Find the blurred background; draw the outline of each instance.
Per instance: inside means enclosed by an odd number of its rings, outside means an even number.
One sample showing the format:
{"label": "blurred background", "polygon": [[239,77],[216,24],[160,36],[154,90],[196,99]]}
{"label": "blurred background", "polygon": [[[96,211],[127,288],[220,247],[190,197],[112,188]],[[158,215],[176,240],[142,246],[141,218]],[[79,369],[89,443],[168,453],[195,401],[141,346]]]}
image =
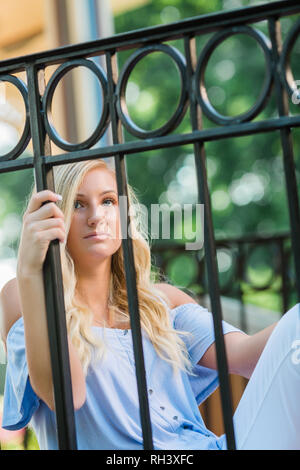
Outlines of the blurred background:
{"label": "blurred background", "polygon": [[[276,132],[206,143],[207,166],[215,232],[224,319],[252,334],[276,321],[296,300],[293,263],[291,258],[289,219],[284,178],[280,137]],[[0,56],[1,60],[88,41],[155,25],[172,23],[191,17],[263,3],[273,3],[241,0],[54,0],[0,0]],[[216,110],[225,115],[234,116],[251,108],[259,94],[265,76],[263,52],[249,36],[235,35],[220,44],[210,58],[205,78],[209,98]],[[126,159],[129,182],[134,188],[140,201],[148,208],[153,204],[195,204],[197,200],[197,189],[192,145],[132,155]],[[133,70],[126,91],[126,100],[130,116],[138,126],[148,130],[159,128],[174,111],[179,100],[180,78],[172,60],[158,52],[142,59]],[[101,114],[101,96],[96,79],[89,70],[78,67],[65,75],[57,87],[53,97],[52,113],[54,125],[62,138],[73,143],[84,141],[93,131]],[[23,213],[33,181],[33,170],[0,174],[0,288],[15,275],[17,253]],[[200,303],[209,307],[203,250],[188,253],[172,240],[152,239],[153,263],[163,271],[166,280],[194,295]],[[25,109],[21,95],[12,84],[0,85],[0,155],[4,154],[13,148],[21,136],[25,121]],[[15,434],[0,429],[0,441],[2,448],[11,449],[38,448],[33,431],[28,428]],[[206,423],[217,434],[223,432],[218,391],[201,408]],[[291,65],[295,79],[300,78],[300,40],[294,44]],[[278,116],[274,95],[256,121]],[[238,402],[246,382],[232,376],[234,407]],[[5,352],[0,348],[0,418],[5,372]],[[300,167],[298,130],[292,130],[298,183]],[[281,19],[283,40],[297,18],[290,17]],[[188,112],[175,133],[191,132]],[[118,54],[119,70],[133,50],[126,50]],[[208,34],[197,38],[197,53],[210,38]],[[110,128],[97,145],[106,145],[111,142]],[[253,26],[268,35],[267,23],[261,22]],[[46,68],[46,79],[49,80],[57,65]],[[19,158],[32,156],[31,141],[26,150]],[[183,52],[183,44],[179,40],[169,43]],[[203,128],[216,126],[204,116]],[[297,106],[290,103],[290,115],[299,113]],[[52,154],[64,152],[51,143]],[[124,130],[124,140],[129,141],[135,139]],[[94,57],[95,61],[103,65],[101,57]],[[21,73],[16,75],[26,82],[26,77]]]}

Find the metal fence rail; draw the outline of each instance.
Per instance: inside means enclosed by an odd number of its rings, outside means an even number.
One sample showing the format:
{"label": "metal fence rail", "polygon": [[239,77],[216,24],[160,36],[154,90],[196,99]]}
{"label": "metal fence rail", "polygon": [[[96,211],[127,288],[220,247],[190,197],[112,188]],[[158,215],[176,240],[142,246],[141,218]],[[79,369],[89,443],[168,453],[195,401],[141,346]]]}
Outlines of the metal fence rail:
{"label": "metal fence rail", "polygon": [[[295,92],[292,75],[289,66],[289,58],[300,29],[300,21],[296,21],[282,47],[280,32],[280,17],[300,14],[300,3],[295,0],[287,0],[237,10],[206,15],[167,25],[144,29],[86,43],[70,46],[0,62],[0,80],[10,82],[18,88],[23,97],[27,115],[23,134],[20,141],[12,151],[0,157],[0,172],[15,171],[33,167],[38,191],[46,188],[54,190],[53,166],[78,161],[114,156],[115,162],[119,195],[127,195],[127,177],[124,157],[138,152],[193,143],[198,186],[199,202],[205,205],[205,233],[204,241],[209,287],[213,316],[224,425],[228,449],[235,449],[235,439],[232,418],[232,409],[222,325],[222,314],[212,217],[205,164],[205,142],[225,138],[280,130],[291,227],[292,250],[294,255],[297,294],[300,299],[300,215],[291,136],[291,128],[300,126],[300,116],[289,116],[288,97]],[[266,77],[258,100],[250,110],[236,117],[221,116],[212,106],[205,91],[204,74],[211,54],[222,41],[235,34],[244,34],[252,37],[263,50],[266,68]],[[44,276],[49,334],[54,387],[59,449],[76,449],[77,445],[68,355],[64,300],[58,241],[52,241],[44,267]],[[129,77],[136,64],[145,56],[158,51],[166,55],[174,61],[181,79],[180,101],[177,108],[168,122],[158,129],[147,131],[138,127],[130,118],[126,105],[125,92]],[[60,138],[51,121],[51,105],[54,92],[58,83],[67,72],[79,66],[87,67],[96,75],[103,95],[102,115],[94,132],[87,140],[78,144],[72,144]],[[145,450],[153,448],[144,364],[132,243],[131,239],[123,236],[122,244],[124,256],[130,320],[133,333],[133,342],[144,445]],[[251,122],[265,107],[272,92],[276,94],[278,117],[261,121]],[[189,109],[192,132],[188,134],[173,134],[181,121]],[[113,144],[104,148],[91,149],[111,125]],[[214,34],[198,56],[194,38],[207,33]],[[118,53],[124,50],[133,50],[131,55],[118,75],[117,64]],[[268,21],[269,38],[251,25],[260,21]],[[201,129],[201,112],[217,126],[211,129]],[[106,72],[88,58],[102,55],[106,61]],[[17,159],[27,147],[31,137],[34,157]],[[59,65],[46,85],[44,72],[47,65]],[[184,55],[165,42],[176,40],[182,40]],[[66,153],[51,157],[51,141]],[[137,139],[133,142],[124,142],[123,135],[124,128]],[[27,78],[26,85],[13,74],[25,71]],[[127,216],[122,222],[122,230],[127,230],[129,221]]]}
{"label": "metal fence rail", "polygon": [[[231,238],[224,238],[215,240],[217,256],[225,252],[230,257],[230,266],[223,277],[219,275],[221,296],[225,296],[229,298],[238,300],[240,304],[239,324],[243,331],[248,332],[248,326],[245,317],[245,302],[244,297],[248,294],[260,293],[264,291],[274,294],[277,300],[276,310],[283,315],[295,302],[295,281],[293,273],[290,233],[284,232],[273,235],[260,235],[256,234]],[[154,264],[159,267],[168,279],[168,274],[173,259],[179,256],[184,256],[192,265],[197,267],[187,286],[182,288],[191,294],[191,289],[195,290],[195,285],[198,291],[193,293],[200,302],[207,292],[207,283],[205,277],[205,261],[202,249],[200,252],[194,251],[187,253],[183,244],[156,244],[152,248],[154,259]],[[249,268],[255,260],[261,261],[262,249],[266,255],[269,271],[268,276],[263,281],[258,283],[253,280],[249,274]]]}

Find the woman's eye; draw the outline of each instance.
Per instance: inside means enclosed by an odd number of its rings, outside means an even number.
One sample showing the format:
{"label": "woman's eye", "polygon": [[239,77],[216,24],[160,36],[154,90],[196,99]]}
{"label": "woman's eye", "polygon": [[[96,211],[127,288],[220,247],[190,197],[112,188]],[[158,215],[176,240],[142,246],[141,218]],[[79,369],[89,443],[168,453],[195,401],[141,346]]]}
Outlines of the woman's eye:
{"label": "woman's eye", "polygon": [[[116,201],[114,199],[110,198],[107,198],[102,201],[102,204],[107,205],[112,205],[116,204]],[[79,209],[79,208],[83,207],[83,203],[77,200],[74,203],[74,207],[75,209]]]}
{"label": "woman's eye", "polygon": [[107,198],[103,200],[103,203],[109,202],[113,204],[115,204],[115,200],[110,198]]}
{"label": "woman's eye", "polygon": [[82,206],[81,202],[77,200],[77,201],[74,202],[74,208],[76,209],[80,207],[81,206],[82,208]]}

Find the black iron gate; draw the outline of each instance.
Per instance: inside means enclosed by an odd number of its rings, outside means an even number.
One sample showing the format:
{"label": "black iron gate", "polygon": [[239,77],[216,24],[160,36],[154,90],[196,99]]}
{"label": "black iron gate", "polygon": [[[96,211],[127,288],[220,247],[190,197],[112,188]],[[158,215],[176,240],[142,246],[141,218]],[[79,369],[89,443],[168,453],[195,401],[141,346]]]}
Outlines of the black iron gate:
{"label": "black iron gate", "polygon": [[[125,157],[143,151],[193,143],[198,185],[199,203],[204,204],[205,220],[204,245],[214,326],[224,425],[229,449],[235,449],[235,439],[232,418],[232,407],[222,326],[222,317],[214,236],[205,162],[205,142],[230,137],[275,131],[280,132],[289,208],[292,245],[295,265],[297,295],[300,300],[300,218],[291,129],[300,126],[300,115],[290,117],[288,99],[293,95],[299,97],[289,65],[290,54],[300,32],[300,20],[295,22],[283,45],[281,44],[280,21],[282,17],[300,13],[300,6],[298,0],[286,0],[237,10],[206,15],[167,25],[149,28],[98,40],[0,62],[0,81],[9,82],[18,88],[23,97],[26,109],[26,121],[22,137],[14,149],[0,158],[0,173],[33,167],[38,191],[48,188],[55,191],[52,166],[72,162],[114,156],[119,196],[127,194],[127,180]],[[212,53],[221,42],[235,34],[245,34],[255,39],[263,51],[266,65],[265,81],[258,100],[250,110],[236,117],[221,116],[213,107],[207,96],[204,77],[207,64]],[[59,449],[76,449],[77,445],[68,354],[63,288],[58,240],[54,240],[50,245],[44,267],[44,279],[57,423]],[[143,57],[157,51],[166,54],[175,62],[181,79],[180,103],[169,121],[159,129],[148,131],[140,128],[131,120],[126,106],[125,93],[130,73]],[[99,82],[103,97],[102,115],[94,132],[86,141],[73,145],[61,139],[51,122],[51,103],[57,83],[67,72],[80,65],[94,72]],[[131,239],[124,236],[122,241],[137,380],[144,449],[153,449],[152,437],[141,336],[138,300]],[[264,108],[273,90],[277,101],[278,117],[252,122]],[[188,108],[193,132],[186,134],[173,134]],[[99,140],[110,124],[114,143],[101,148],[91,149]],[[118,75],[117,54],[124,49],[134,51]],[[197,57],[195,43],[196,37],[212,32],[211,38]],[[269,38],[254,28],[253,23],[268,21]],[[201,112],[218,126],[208,129],[201,129]],[[32,138],[34,157],[18,159]],[[59,65],[46,86],[44,74],[47,65]],[[102,55],[106,62],[106,72],[88,58]],[[165,43],[176,39],[183,42],[184,54]],[[66,152],[51,157],[51,141]],[[128,142],[124,141],[123,128],[138,139]],[[13,74],[26,72],[27,85]],[[122,230],[127,230],[128,218],[122,222]]]}

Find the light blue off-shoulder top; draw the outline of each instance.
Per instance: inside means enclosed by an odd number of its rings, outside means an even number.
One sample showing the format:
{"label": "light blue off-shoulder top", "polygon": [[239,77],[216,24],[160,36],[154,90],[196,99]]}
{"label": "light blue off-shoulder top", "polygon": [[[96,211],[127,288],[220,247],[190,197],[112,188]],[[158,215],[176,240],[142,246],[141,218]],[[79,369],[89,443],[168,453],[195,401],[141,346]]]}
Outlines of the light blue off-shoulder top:
{"label": "light blue off-shoulder top", "polygon": [[[188,303],[169,310],[172,325],[177,330],[183,330],[192,333],[188,336],[179,336],[185,341],[196,377],[181,371],[176,375],[171,364],[159,357],[147,335],[142,330],[142,337],[154,450],[179,449],[221,449],[224,442],[224,436],[218,437],[206,428],[198,407],[218,386],[218,375],[216,371],[197,364],[214,340],[213,320],[210,312],[198,304]],[[97,449],[142,450],[143,446],[131,330],[113,329],[101,327],[93,327],[95,334],[100,336],[108,344],[108,354],[99,362],[94,361],[90,366],[86,380],[86,400],[83,406],[75,412],[76,429],[78,449]],[[31,423],[41,449],[57,449],[57,439],[55,414],[36,394],[31,387],[26,359],[23,321],[21,317],[10,329],[7,339],[7,364],[2,423],[2,427],[8,430],[17,430]],[[223,320],[223,334],[241,331]]]}

